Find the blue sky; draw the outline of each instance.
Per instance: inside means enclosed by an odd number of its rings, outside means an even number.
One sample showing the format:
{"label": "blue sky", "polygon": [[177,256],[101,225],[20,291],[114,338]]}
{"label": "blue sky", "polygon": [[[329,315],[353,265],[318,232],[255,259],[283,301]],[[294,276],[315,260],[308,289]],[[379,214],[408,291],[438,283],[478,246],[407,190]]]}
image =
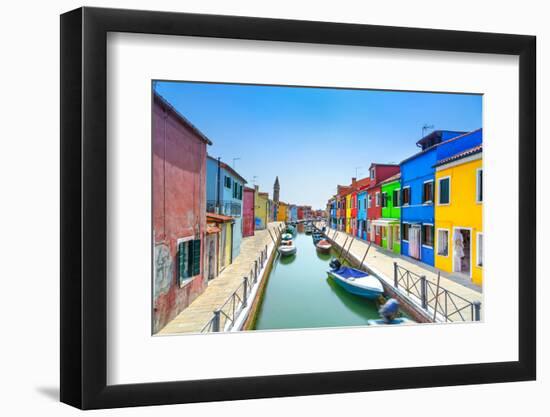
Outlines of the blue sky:
{"label": "blue sky", "polygon": [[433,125],[435,129],[469,131],[482,127],[482,96],[475,95],[290,87],[174,82],[155,82],[155,89],[214,143],[208,150],[209,154],[233,166],[233,158],[241,158],[235,161],[235,168],[248,182],[251,187],[254,182],[271,195],[275,178],[279,176],[282,201],[302,205],[311,205],[315,208],[324,208],[328,198],[335,193],[337,184],[349,184],[357,172],[359,178],[366,177],[370,163],[397,163],[420,150],[414,145],[422,135],[422,125]]}

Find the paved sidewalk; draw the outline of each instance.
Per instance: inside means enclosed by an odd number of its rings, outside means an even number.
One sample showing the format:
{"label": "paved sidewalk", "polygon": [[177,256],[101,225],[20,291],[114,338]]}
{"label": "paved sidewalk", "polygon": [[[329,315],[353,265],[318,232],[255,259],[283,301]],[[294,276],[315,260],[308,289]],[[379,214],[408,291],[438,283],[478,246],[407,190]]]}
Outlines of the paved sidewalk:
{"label": "paved sidewalk", "polygon": [[[244,276],[248,276],[260,254],[266,245],[271,246],[273,242],[267,230],[256,230],[254,236],[243,238],[239,256],[214,279],[210,282],[206,290],[199,296],[184,310],[156,334],[161,335],[184,333],[198,333],[211,318],[214,310],[220,307],[235,290],[242,284]],[[268,226],[275,239],[275,230],[283,222],[272,222]]]}
{"label": "paved sidewalk", "polygon": [[[439,270],[408,257],[396,254],[380,247],[373,243],[363,264],[371,269],[374,274],[378,275],[388,283],[393,286],[394,269],[394,262],[403,267],[416,274],[426,276],[426,279],[436,284]],[[482,302],[482,313],[483,311],[483,296],[481,288],[470,283],[460,277],[441,271],[441,277],[440,286],[462,297],[471,302],[478,301]],[[369,243],[356,237],[351,245],[350,255],[357,260],[358,264],[362,260]],[[348,237],[344,253],[348,250],[352,236],[338,230],[334,239],[335,230],[327,227],[327,236],[332,239],[341,247]],[[471,320],[470,311],[463,310],[463,315],[467,315],[467,318]]]}

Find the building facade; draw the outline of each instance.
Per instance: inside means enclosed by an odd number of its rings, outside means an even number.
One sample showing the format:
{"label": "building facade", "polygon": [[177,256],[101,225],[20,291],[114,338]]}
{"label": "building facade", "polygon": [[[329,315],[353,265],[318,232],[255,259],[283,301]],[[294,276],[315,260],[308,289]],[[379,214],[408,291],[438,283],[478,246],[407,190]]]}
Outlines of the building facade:
{"label": "building facade", "polygon": [[159,95],[155,93],[153,103],[152,137],[153,225],[153,332],[157,332],[161,329],[204,291],[207,285],[207,278],[204,273],[203,257],[206,231],[206,170],[207,146],[212,142]]}
{"label": "building facade", "polygon": [[235,259],[239,255],[241,243],[243,235],[243,203],[244,187],[247,181],[231,167],[218,158],[217,159],[209,155],[207,158],[207,182],[206,203],[207,211],[211,213],[220,214],[233,217],[234,221],[231,233],[232,237],[231,260]]}
{"label": "building facade", "polygon": [[266,228],[268,223],[273,220],[269,220],[270,202],[268,193],[262,192],[259,191],[259,187],[256,184],[255,189],[255,208],[254,212],[255,218],[255,230],[262,230]]}
{"label": "building facade", "polygon": [[396,175],[399,171],[399,165],[372,163],[369,169],[370,184],[367,189],[367,240],[368,240],[382,246],[382,224],[379,220],[382,216],[381,182],[394,175]]}
{"label": "building facade", "polygon": [[436,165],[435,240],[435,266],[442,270],[460,275],[478,285],[482,286],[483,276],[483,225],[482,221],[483,199],[483,180],[482,145],[480,144],[450,157],[439,160]]}
{"label": "building facade", "polygon": [[400,212],[401,198],[401,187],[400,174],[397,174],[381,182],[381,188],[382,216],[378,221],[382,229],[381,234],[381,246],[398,254],[401,254],[401,216]]}
{"label": "building facade", "polygon": [[255,189],[248,187],[244,187],[243,200],[243,212],[242,223],[243,231],[242,233],[243,237],[248,237],[254,235],[255,225]]}

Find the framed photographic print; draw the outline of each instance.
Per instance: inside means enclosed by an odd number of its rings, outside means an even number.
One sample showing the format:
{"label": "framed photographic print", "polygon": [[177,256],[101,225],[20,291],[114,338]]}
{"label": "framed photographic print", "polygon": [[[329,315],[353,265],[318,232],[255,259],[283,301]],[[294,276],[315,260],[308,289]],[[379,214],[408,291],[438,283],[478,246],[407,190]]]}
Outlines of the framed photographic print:
{"label": "framed photographic print", "polygon": [[535,379],[536,196],[535,191],[535,38],[531,36],[113,9],[83,8],[61,15],[61,401],[85,409],[516,381]]}

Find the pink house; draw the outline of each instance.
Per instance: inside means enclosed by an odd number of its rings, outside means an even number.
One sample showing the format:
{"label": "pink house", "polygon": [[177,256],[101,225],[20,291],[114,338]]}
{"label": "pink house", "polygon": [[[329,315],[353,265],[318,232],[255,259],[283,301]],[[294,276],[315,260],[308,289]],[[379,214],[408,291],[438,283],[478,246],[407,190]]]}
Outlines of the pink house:
{"label": "pink house", "polygon": [[252,236],[254,235],[255,225],[255,216],[254,212],[255,202],[255,190],[252,188],[244,187],[243,202],[243,217],[242,221],[243,233],[242,232],[243,237]]}
{"label": "pink house", "polygon": [[153,277],[153,334],[161,329],[206,289],[207,279],[204,275],[203,255],[206,229],[206,164],[207,146],[212,142],[179,113],[165,100],[155,92],[153,101],[152,136],[153,203],[153,244],[154,254]]}

